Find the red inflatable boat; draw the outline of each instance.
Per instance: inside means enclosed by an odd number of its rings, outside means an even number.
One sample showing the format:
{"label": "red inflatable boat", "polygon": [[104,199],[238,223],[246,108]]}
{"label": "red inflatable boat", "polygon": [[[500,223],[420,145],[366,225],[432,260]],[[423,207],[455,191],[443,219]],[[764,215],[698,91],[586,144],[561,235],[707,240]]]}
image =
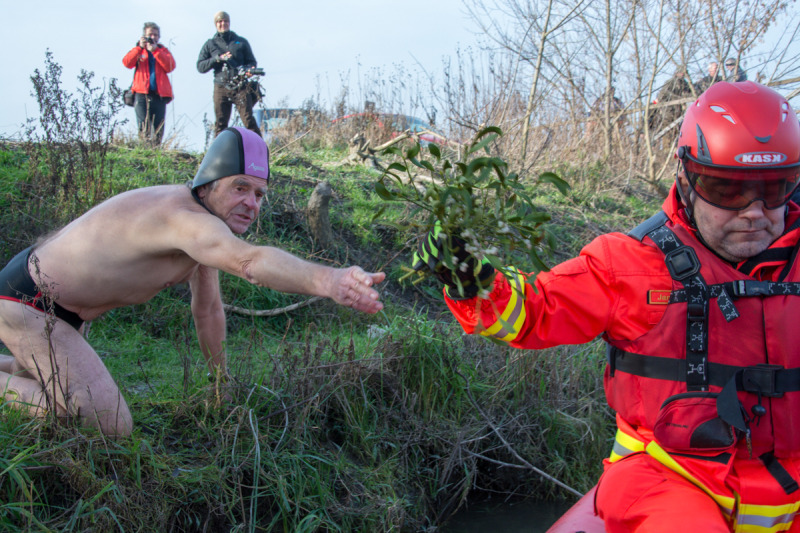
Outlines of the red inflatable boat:
{"label": "red inflatable boat", "polygon": [[546,533],[605,533],[604,522],[594,514],[594,499],[596,486],[588,492],[561,517]]}

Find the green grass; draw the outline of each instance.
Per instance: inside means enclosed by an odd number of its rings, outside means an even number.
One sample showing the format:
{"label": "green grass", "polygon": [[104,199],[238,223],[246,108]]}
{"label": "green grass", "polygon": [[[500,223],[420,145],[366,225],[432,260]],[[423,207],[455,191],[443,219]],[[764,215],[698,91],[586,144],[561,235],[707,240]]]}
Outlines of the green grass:
{"label": "green grass", "polygon": [[[369,269],[383,267],[390,275],[382,287],[386,310],[368,317],[325,301],[270,319],[228,314],[228,363],[236,380],[228,384],[209,383],[196,340],[185,286],[164,291],[149,303],[108,312],[91,325],[90,340],[121,387],[135,418],[133,437],[110,442],[92,431],[48,419],[31,421],[0,404],[0,531],[417,531],[439,525],[469,498],[480,498],[484,491],[535,497],[563,497],[565,493],[520,464],[516,456],[583,492],[595,483],[611,444],[613,418],[606,408],[602,390],[603,346],[599,343],[534,352],[515,350],[463,334],[442,303],[441,288],[431,279],[413,287],[396,282],[410,258],[413,236],[370,220],[382,203],[372,190],[376,174],[356,168],[327,166],[346,157],[345,151],[318,148],[304,153],[299,145],[275,158],[269,199],[257,226],[245,238],[255,243],[276,245],[304,257],[334,265],[359,263]],[[600,229],[628,230],[658,207],[653,199],[599,194],[562,198],[543,189],[538,200],[558,222],[552,230],[561,247],[556,257],[572,255]],[[199,156],[121,147],[110,152],[109,190],[184,181],[193,175]],[[312,250],[306,230],[304,208],[312,188],[321,180],[328,180],[336,193],[330,209],[337,244],[327,251]],[[254,287],[226,274],[221,279],[225,302],[250,309],[271,309],[304,299]],[[25,200],[17,186],[0,189],[0,220],[8,235],[26,235]],[[15,149],[0,150],[0,169],[17,183],[27,180],[25,160]],[[4,260],[24,243],[16,236],[3,242]],[[403,208],[386,211],[401,221]]]}

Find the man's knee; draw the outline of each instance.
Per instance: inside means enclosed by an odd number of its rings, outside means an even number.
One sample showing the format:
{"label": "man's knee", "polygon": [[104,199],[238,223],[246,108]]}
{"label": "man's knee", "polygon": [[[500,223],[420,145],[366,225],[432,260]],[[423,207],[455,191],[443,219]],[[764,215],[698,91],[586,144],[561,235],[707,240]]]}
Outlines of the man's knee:
{"label": "man's knee", "polygon": [[25,412],[32,416],[42,416],[52,411],[66,413],[62,404],[61,408],[51,402],[42,386],[37,380],[19,376],[13,373],[0,372],[0,391],[4,400],[9,406],[21,411]]}
{"label": "man's knee", "polygon": [[113,387],[95,388],[94,393],[91,386],[81,389],[72,391],[67,399],[68,412],[70,416],[77,416],[82,422],[98,429],[105,435],[110,437],[130,435],[133,426],[131,414],[126,402],[115,384]]}
{"label": "man's knee", "polygon": [[59,419],[78,419],[80,423],[95,427],[108,437],[129,436],[133,426],[131,413],[118,388],[99,390],[93,395],[91,387],[69,391],[64,390],[57,384],[42,385],[38,380],[26,378],[0,372],[0,394],[9,406],[27,413],[28,415],[42,417],[52,414]]}

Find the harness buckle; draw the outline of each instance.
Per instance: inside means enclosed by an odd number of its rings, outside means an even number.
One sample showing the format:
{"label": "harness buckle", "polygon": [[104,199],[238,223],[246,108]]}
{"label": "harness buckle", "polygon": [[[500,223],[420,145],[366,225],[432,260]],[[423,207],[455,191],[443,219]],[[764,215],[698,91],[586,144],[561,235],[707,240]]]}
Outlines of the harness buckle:
{"label": "harness buckle", "polygon": [[737,280],[732,283],[732,290],[734,297],[738,298],[744,296],[766,296],[770,295],[770,282],[754,280]]}
{"label": "harness buckle", "polygon": [[691,247],[686,246],[682,246],[666,254],[665,261],[671,277],[676,280],[681,281],[695,275],[700,269],[700,263],[695,252]]}
{"label": "harness buckle", "polygon": [[742,387],[744,391],[759,394],[766,397],[780,397],[785,393],[777,388],[777,374],[785,368],[779,365],[761,364],[752,366],[744,367],[742,374]]}

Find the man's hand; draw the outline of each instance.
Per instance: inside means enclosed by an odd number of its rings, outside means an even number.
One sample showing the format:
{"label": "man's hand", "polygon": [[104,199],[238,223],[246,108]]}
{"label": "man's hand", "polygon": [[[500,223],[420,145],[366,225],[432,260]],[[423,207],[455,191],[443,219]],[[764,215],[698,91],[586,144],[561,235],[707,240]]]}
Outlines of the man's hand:
{"label": "man's hand", "polygon": [[334,269],[331,275],[329,291],[329,297],[339,304],[367,313],[376,313],[383,309],[383,305],[379,300],[379,293],[372,286],[383,281],[386,273],[369,273],[357,266],[344,269]]}
{"label": "man's hand", "polygon": [[466,250],[466,242],[461,238],[444,234],[438,222],[433,230],[420,240],[417,252],[413,255],[411,267],[415,270],[428,269],[445,285],[448,297],[455,300],[472,298],[477,295],[482,288],[489,288],[494,278],[495,270],[486,259],[480,262]]}

